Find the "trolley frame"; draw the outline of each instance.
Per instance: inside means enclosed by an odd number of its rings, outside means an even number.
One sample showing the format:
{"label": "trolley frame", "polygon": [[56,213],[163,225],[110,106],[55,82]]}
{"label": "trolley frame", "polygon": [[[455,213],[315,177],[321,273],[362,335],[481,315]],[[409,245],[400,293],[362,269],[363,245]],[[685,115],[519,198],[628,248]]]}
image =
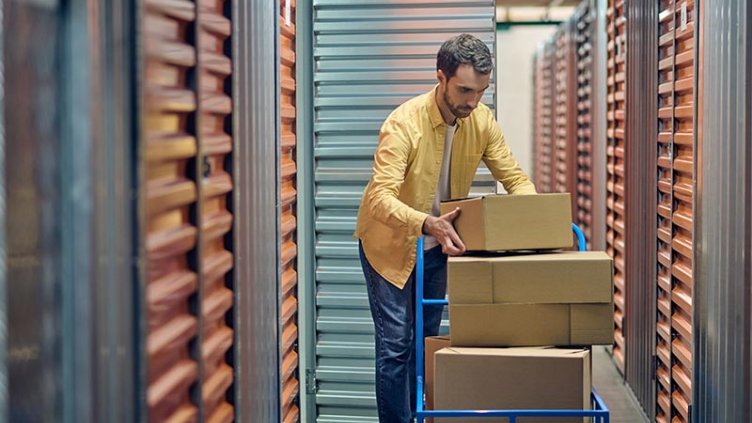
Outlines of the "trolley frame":
{"label": "trolley frame", "polygon": [[[447,299],[423,299],[424,292],[423,285],[424,259],[423,254],[424,238],[420,237],[417,243],[416,282],[416,314],[415,323],[416,351],[416,375],[417,379],[416,412],[417,423],[423,423],[426,417],[506,417],[510,423],[516,423],[517,418],[528,417],[591,417],[594,423],[610,423],[609,411],[602,399],[594,389],[591,396],[593,410],[425,410],[423,398],[424,392],[424,335],[423,327],[424,313],[423,306],[449,305]],[[574,222],[572,228],[577,238],[579,251],[586,251],[586,242],[583,232]]]}

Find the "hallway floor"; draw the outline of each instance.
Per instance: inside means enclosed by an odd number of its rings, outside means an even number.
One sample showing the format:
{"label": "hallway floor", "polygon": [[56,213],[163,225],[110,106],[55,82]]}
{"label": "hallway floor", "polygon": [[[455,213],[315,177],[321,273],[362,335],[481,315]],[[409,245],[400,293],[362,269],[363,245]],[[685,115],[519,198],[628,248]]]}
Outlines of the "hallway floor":
{"label": "hallway floor", "polygon": [[610,411],[610,423],[641,423],[649,421],[621,376],[605,347],[601,346],[594,346],[592,350],[593,352],[593,383],[597,391],[603,399]]}

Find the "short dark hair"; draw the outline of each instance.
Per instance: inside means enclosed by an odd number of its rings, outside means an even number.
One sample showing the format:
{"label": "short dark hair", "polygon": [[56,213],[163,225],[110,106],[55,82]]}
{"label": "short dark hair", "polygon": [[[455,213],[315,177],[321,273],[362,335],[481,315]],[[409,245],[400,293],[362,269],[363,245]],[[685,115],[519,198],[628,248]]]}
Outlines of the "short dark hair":
{"label": "short dark hair", "polygon": [[491,72],[493,66],[491,52],[484,42],[473,36],[468,34],[462,34],[451,38],[444,42],[437,55],[437,70],[441,70],[448,79],[454,76],[458,67],[462,64],[471,64],[476,72],[486,75]]}

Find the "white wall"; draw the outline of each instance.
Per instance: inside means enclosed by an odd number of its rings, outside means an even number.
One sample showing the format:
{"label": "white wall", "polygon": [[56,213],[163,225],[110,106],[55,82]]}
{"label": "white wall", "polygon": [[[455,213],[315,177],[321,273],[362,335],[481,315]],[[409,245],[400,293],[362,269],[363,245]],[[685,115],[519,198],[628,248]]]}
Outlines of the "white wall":
{"label": "white wall", "polygon": [[505,135],[506,141],[525,172],[532,176],[533,166],[532,150],[533,146],[532,120],[533,78],[532,58],[539,43],[548,39],[556,31],[556,26],[512,26],[509,30],[497,31],[497,119]]}

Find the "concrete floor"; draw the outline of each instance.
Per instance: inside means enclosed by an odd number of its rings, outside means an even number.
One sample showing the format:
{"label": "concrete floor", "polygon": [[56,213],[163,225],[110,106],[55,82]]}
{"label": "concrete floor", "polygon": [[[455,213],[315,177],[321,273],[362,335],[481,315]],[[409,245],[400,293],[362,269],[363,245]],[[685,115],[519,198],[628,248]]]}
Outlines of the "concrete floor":
{"label": "concrete floor", "polygon": [[605,347],[599,346],[594,346],[592,350],[593,354],[593,384],[596,390],[603,399],[610,411],[610,423],[644,423],[649,421],[632,394],[629,387],[625,383]]}

